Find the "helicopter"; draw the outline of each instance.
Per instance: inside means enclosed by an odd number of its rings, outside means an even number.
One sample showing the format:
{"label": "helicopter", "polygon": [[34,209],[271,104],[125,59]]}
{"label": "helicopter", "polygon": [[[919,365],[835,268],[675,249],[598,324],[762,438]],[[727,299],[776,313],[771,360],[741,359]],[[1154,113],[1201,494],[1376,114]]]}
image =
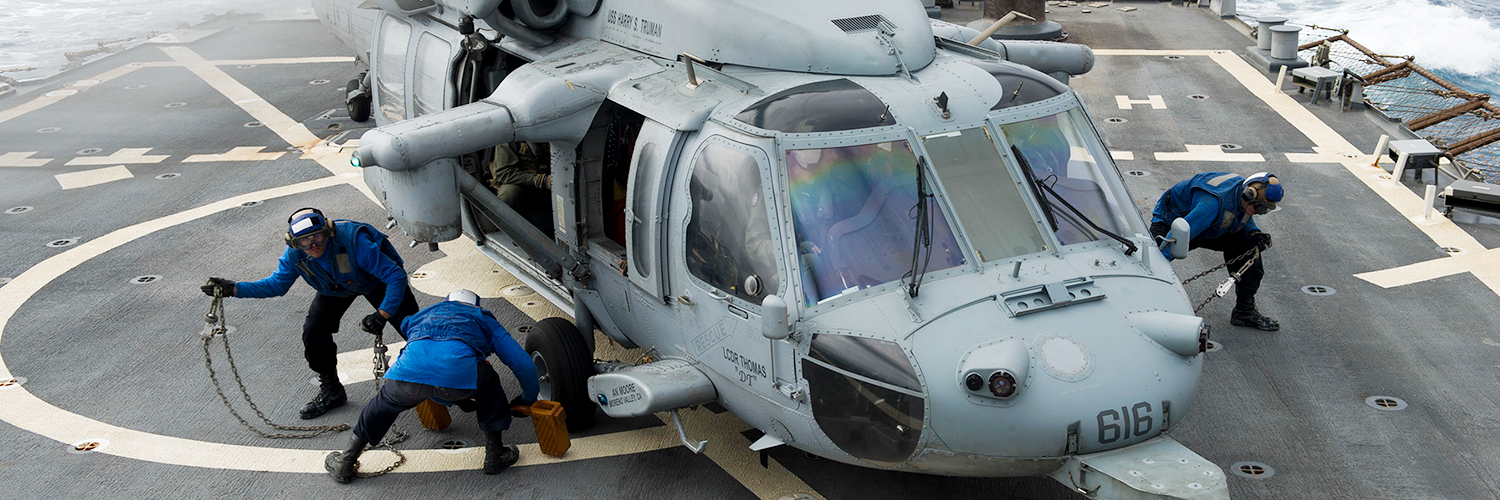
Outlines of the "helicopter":
{"label": "helicopter", "polygon": [[[1082,494],[1113,498],[1228,498],[1223,470],[1165,435],[1189,413],[1197,393],[1209,331],[1139,215],[1088,111],[1067,80],[1092,68],[1093,53],[1083,45],[992,40],[987,33],[929,18],[919,1],[810,2],[765,0],[314,0],[316,14],[370,69],[350,82],[344,102],[355,121],[375,120],[351,158],[401,231],[432,246],[467,235],[478,249],[574,317],[543,319],[525,335],[542,380],[542,396],[565,406],[570,427],[587,427],[599,412],[614,419],[669,412],[684,445],[698,453],[707,442],[690,440],[675,412],[704,404],[721,406],[764,433],[752,450],[789,446],[829,459],[870,468],[949,476],[1050,476]],[[545,145],[544,195],[512,206],[495,195],[491,165],[514,144]],[[646,351],[637,364],[593,361],[595,329],[622,346]],[[1179,219],[1166,241],[1173,256],[1185,255],[1187,245],[1169,245],[1190,229]]]}

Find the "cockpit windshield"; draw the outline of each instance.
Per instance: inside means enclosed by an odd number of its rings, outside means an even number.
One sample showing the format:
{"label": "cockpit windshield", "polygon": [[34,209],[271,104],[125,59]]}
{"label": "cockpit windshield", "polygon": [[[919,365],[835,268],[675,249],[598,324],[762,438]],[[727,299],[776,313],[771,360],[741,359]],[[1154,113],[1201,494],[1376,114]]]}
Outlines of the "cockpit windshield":
{"label": "cockpit windshield", "polygon": [[[907,141],[895,141],[844,147],[787,150],[785,159],[793,219],[801,266],[804,302],[810,306],[841,294],[898,280],[913,270],[914,239],[917,233],[918,179],[916,157]],[[926,269],[930,272],[961,265],[966,260],[942,211],[933,210],[930,229],[931,243]]]}
{"label": "cockpit windshield", "polygon": [[[1079,128],[1085,121],[1077,110],[1000,126],[1006,138],[1024,157],[1034,180],[1052,188],[1035,190],[1060,208],[1059,197],[1102,228],[1117,234],[1126,234],[1129,226],[1113,191],[1109,188],[1095,153],[1102,154],[1102,148],[1083,139],[1088,129]],[[1048,221],[1061,244],[1067,245],[1104,239],[1110,236],[1094,229],[1070,210],[1051,209]]]}
{"label": "cockpit windshield", "polygon": [[1018,184],[1004,163],[987,128],[980,127],[925,136],[922,140],[959,220],[982,263],[1043,251],[1047,245],[1018,188]]}

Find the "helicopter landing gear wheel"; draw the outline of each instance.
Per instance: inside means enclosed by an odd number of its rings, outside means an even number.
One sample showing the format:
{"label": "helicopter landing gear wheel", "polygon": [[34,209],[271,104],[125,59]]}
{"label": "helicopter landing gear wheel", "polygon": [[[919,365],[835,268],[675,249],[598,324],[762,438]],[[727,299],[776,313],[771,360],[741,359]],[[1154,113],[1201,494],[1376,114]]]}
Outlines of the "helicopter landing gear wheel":
{"label": "helicopter landing gear wheel", "polygon": [[368,91],[361,92],[357,94],[353,94],[357,91],[361,89],[361,79],[352,79],[346,86],[346,92],[354,96],[350,97],[346,96],[346,108],[351,119],[356,122],[364,122],[369,120],[371,113],[371,99]]}
{"label": "helicopter landing gear wheel", "polygon": [[568,429],[574,430],[592,427],[598,407],[588,396],[587,379],[594,374],[592,353],[588,349],[578,328],[566,319],[553,317],[541,320],[527,333],[523,348],[532,358],[536,366],[541,388],[539,398],[558,402],[564,407]]}

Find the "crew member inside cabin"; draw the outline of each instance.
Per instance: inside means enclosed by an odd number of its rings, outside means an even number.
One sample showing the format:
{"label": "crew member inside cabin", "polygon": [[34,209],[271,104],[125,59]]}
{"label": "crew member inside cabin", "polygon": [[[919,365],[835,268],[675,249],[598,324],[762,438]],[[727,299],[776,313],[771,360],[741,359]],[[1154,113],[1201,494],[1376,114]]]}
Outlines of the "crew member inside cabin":
{"label": "crew member inside cabin", "polygon": [[[335,481],[348,484],[355,477],[357,460],[367,445],[378,444],[401,413],[429,399],[474,409],[479,425],[486,433],[484,474],[496,474],[519,460],[518,448],[503,444],[502,433],[511,424],[512,406],[530,406],[538,399],[539,383],[536,368],[531,358],[490,312],[481,308],[478,296],[472,291],[460,289],[449,294],[445,301],[426,308],[406,319],[403,326],[409,341],[385,377],[386,381],[377,394],[364,408],[345,451],[331,453],[326,460]],[[497,373],[486,359],[493,352],[512,372],[520,384],[522,393],[508,402]]]}
{"label": "crew member inside cabin", "polygon": [[[1283,198],[1283,186],[1275,175],[1263,172],[1254,174],[1246,178],[1229,172],[1207,172],[1178,183],[1163,194],[1154,209],[1150,232],[1160,241],[1169,233],[1171,221],[1184,218],[1192,228],[1189,248],[1206,248],[1222,252],[1229,273],[1239,272],[1248,258],[1250,265],[1236,280],[1236,304],[1230,316],[1231,324],[1273,331],[1279,330],[1279,322],[1256,311],[1255,296],[1264,275],[1263,259],[1259,255],[1271,247],[1271,237],[1255,225],[1253,216],[1270,213]],[[1170,245],[1163,245],[1161,251],[1170,260]]]}
{"label": "crew member inside cabin", "polygon": [[214,276],[201,289],[206,295],[245,298],[265,298],[285,295],[299,277],[317,291],[309,307],[303,327],[304,355],[311,370],[318,374],[320,391],[300,412],[301,419],[313,419],[347,403],[347,395],[337,373],[337,346],[333,339],[345,312],[358,297],[364,297],[376,310],[362,319],[361,328],[373,333],[379,333],[387,322],[396,322],[398,332],[405,336],[401,321],[418,310],[418,304],[408,286],[402,259],[384,234],[369,224],[347,220],[329,220],[317,208],[302,208],[291,214],[284,237],[288,248],[283,252],[276,270],[268,277],[254,282],[238,282]]}
{"label": "crew member inside cabin", "polygon": [[548,143],[536,143],[519,141],[496,146],[491,171],[491,185],[496,191],[496,196],[545,233],[551,235],[550,206],[551,177],[550,170],[550,148]]}

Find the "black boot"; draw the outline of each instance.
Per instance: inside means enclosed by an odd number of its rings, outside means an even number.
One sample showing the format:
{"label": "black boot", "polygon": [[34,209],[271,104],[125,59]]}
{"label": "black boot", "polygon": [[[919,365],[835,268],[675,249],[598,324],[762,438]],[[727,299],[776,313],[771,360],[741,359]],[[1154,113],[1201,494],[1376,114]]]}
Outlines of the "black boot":
{"label": "black boot", "polygon": [[331,452],[325,460],[325,466],[335,481],[346,484],[352,482],[356,475],[357,461],[368,443],[365,439],[354,433],[347,448],[342,452]]}
{"label": "black boot", "polygon": [[1246,304],[1245,301],[1241,301],[1232,311],[1230,319],[1233,326],[1245,326],[1255,328],[1266,331],[1278,331],[1280,327],[1278,322],[1273,319],[1263,315],[1256,310],[1253,299]]}
{"label": "black boot", "polygon": [[501,431],[487,432],[487,439],[483,469],[484,473],[490,475],[497,474],[518,461],[519,457],[518,449],[514,446],[504,445]]}
{"label": "black boot", "polygon": [[332,375],[320,374],[320,392],[300,412],[301,419],[311,419],[322,415],[334,408],[344,405],[347,401],[347,396],[343,386],[339,381],[336,374]]}

